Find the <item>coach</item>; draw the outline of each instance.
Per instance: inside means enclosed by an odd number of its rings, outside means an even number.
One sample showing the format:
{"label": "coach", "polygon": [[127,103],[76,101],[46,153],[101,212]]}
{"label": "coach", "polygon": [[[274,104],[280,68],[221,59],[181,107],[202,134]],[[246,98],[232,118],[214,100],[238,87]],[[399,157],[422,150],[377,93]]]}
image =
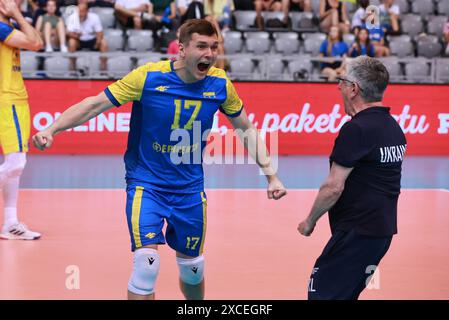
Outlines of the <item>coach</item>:
{"label": "coach", "polygon": [[298,225],[298,230],[302,235],[309,236],[313,231],[317,221],[325,213],[329,211],[329,218],[332,236],[314,265],[308,288],[308,300],[325,299],[357,299],[369,281],[369,277],[389,249],[393,234],[397,234],[397,206],[401,183],[401,168],[406,146],[406,139],[399,125],[391,115],[388,107],[383,106],[382,99],[389,80],[389,75],[384,65],[377,59],[361,56],[348,62],[346,76],[338,78],[338,86],[343,98],[345,111],[352,119],[343,125],[335,141],[330,160],[330,173],[321,187],[309,215]]}

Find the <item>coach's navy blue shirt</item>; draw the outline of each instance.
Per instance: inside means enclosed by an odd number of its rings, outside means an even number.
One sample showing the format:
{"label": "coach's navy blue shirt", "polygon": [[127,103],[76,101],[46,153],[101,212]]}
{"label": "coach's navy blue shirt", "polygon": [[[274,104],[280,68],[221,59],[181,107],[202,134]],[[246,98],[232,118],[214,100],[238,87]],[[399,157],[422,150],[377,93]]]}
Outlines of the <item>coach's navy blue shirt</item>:
{"label": "coach's navy blue shirt", "polygon": [[335,162],[344,167],[354,168],[346,180],[344,190],[338,201],[329,211],[329,219],[332,232],[336,230],[350,230],[355,229],[358,233],[373,236],[390,236],[397,233],[397,204],[400,191],[401,168],[406,146],[406,139],[402,130],[396,121],[390,114],[388,107],[370,107],[358,113],[348,122],[343,125],[338,136],[335,141],[332,153],[330,157],[330,163]]}

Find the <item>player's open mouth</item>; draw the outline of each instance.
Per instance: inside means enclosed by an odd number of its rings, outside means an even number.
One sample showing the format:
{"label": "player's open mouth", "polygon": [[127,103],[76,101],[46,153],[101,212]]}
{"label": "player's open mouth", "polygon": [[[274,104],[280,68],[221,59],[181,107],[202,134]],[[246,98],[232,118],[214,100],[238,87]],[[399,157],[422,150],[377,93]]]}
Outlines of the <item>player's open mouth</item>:
{"label": "player's open mouth", "polygon": [[199,71],[204,72],[204,71],[208,70],[209,66],[210,68],[210,63],[201,62],[197,65],[197,69],[198,67]]}

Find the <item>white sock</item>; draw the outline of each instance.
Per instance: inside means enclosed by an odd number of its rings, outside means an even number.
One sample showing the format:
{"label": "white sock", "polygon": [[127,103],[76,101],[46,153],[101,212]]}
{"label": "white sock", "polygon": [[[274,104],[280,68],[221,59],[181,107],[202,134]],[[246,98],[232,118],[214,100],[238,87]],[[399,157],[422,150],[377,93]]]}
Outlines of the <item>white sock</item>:
{"label": "white sock", "polygon": [[17,208],[15,207],[5,207],[4,210],[4,224],[6,227],[7,228],[13,225],[18,223],[17,212]]}
{"label": "white sock", "polygon": [[18,223],[17,212],[17,207],[19,187],[20,177],[15,177],[13,178],[9,178],[3,187],[4,212],[4,223],[6,226],[10,226],[14,224]]}

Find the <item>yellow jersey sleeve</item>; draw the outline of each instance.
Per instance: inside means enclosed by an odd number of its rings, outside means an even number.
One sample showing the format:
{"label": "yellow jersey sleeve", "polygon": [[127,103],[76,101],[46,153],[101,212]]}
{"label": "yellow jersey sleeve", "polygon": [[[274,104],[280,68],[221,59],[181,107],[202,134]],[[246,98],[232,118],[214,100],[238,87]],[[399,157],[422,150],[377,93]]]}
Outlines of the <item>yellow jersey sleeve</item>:
{"label": "yellow jersey sleeve", "polygon": [[220,109],[223,113],[229,117],[235,117],[239,116],[243,108],[243,104],[236,91],[234,86],[230,80],[226,77],[226,93],[227,93],[225,102],[221,105]]}
{"label": "yellow jersey sleeve", "polygon": [[142,92],[149,68],[149,64],[148,64],[135,69],[131,72],[121,79],[108,86],[104,91],[108,98],[114,105],[119,106],[124,104],[130,101],[139,101],[141,98]]}

